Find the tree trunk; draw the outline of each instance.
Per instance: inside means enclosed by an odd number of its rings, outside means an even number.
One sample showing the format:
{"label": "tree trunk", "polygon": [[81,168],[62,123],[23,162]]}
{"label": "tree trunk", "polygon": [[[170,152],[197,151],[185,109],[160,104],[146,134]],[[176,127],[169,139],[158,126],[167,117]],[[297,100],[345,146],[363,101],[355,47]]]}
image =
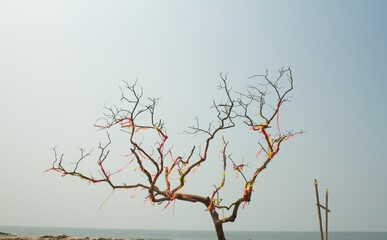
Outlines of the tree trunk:
{"label": "tree trunk", "polygon": [[215,227],[218,240],[226,240],[224,233],[222,224],[215,224]]}
{"label": "tree trunk", "polygon": [[215,209],[210,209],[212,210],[209,210],[213,221],[214,223],[215,228],[218,240],[226,240],[225,235],[223,229],[223,223],[219,221],[219,216]]}

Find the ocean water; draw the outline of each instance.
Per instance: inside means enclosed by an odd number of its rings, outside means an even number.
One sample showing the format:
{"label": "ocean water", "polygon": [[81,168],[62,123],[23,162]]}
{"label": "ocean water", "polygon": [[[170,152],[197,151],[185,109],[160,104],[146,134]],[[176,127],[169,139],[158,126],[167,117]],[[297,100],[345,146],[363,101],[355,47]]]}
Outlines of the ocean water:
{"label": "ocean water", "polygon": [[[0,226],[0,232],[4,232],[19,235],[30,235],[34,236],[53,235],[61,235],[63,234],[71,236],[99,238],[100,237],[108,238],[131,239],[158,240],[211,240],[216,239],[215,233],[212,231],[188,231],[166,230],[139,230],[117,229],[100,229],[78,228],[66,228],[44,227],[14,227]],[[268,232],[262,231],[258,232],[238,231],[226,231],[226,238],[230,240],[319,240],[319,232]],[[387,232],[332,232],[328,234],[329,240],[387,240]]]}

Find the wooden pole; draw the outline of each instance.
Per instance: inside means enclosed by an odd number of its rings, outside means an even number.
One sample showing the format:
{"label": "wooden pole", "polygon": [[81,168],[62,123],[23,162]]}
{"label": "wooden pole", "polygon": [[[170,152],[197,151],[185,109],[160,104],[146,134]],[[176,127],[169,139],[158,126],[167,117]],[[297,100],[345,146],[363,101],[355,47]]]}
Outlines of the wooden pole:
{"label": "wooden pole", "polygon": [[320,240],[324,240],[323,227],[321,219],[321,214],[319,198],[318,189],[318,184],[317,179],[314,179],[314,183],[316,196],[316,204],[318,212],[318,216],[320,232]]}
{"label": "wooden pole", "polygon": [[325,240],[328,240],[328,214],[329,210],[328,205],[328,189],[325,189]]}

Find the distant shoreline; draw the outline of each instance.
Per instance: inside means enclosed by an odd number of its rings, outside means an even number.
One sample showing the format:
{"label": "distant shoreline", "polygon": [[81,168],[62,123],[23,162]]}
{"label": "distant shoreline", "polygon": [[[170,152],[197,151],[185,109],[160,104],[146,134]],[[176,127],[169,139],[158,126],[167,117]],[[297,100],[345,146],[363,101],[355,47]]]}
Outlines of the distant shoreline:
{"label": "distant shoreline", "polygon": [[[104,238],[100,238],[80,237],[76,237],[64,235],[60,235],[56,236],[52,235],[36,236],[24,236],[16,235],[9,233],[0,232],[0,240],[125,240],[123,239]],[[141,238],[137,238],[135,239],[124,239],[127,240],[144,240]]]}

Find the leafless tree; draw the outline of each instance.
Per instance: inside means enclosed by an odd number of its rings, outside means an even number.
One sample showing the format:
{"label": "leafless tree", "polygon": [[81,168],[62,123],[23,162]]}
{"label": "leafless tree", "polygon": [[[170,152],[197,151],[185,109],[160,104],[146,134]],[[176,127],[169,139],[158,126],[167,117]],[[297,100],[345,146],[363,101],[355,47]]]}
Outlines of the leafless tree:
{"label": "leafless tree", "polygon": [[[110,135],[107,132],[107,143],[98,145],[99,152],[97,162],[99,170],[99,178],[80,171],[79,167],[85,159],[91,155],[91,151],[87,153],[81,148],[81,155],[72,168],[65,166],[63,155],[58,154],[54,147],[55,160],[49,170],[57,172],[64,176],[68,175],[78,177],[93,183],[106,183],[113,189],[138,189],[147,190],[147,201],[154,203],[160,203],[167,202],[166,206],[177,200],[203,204],[212,218],[218,239],[225,239],[223,224],[229,222],[234,222],[237,217],[238,211],[244,204],[250,202],[256,180],[259,175],[279,152],[281,144],[299,132],[286,131],[281,129],[279,123],[279,113],[285,102],[289,101],[289,94],[293,89],[293,80],[291,68],[279,70],[279,74],[274,80],[270,79],[268,74],[251,76],[249,80],[257,83],[248,85],[245,93],[233,92],[227,83],[227,75],[220,74],[221,81],[218,89],[224,93],[224,100],[220,103],[213,101],[217,122],[210,124],[207,129],[200,127],[198,119],[194,126],[190,127],[186,132],[190,134],[201,134],[205,136],[204,142],[199,150],[194,145],[186,156],[174,156],[172,149],[165,147],[168,139],[163,120],[157,120],[155,115],[158,98],[143,99],[143,90],[134,85],[130,85],[125,82],[121,92],[121,100],[127,107],[121,108],[116,106],[107,108],[103,118],[97,120],[95,126],[100,129],[107,129],[118,127],[128,134],[130,142],[130,155],[137,168],[144,177],[132,183],[118,183],[111,177],[123,169],[112,172],[105,168],[105,162],[108,158],[110,152],[109,148],[112,142]],[[229,143],[221,134],[237,124],[244,124],[247,131],[254,131],[260,138],[260,149],[258,153],[264,160],[258,166],[248,173],[244,169],[246,163],[239,164],[232,158],[227,149]],[[214,190],[206,195],[199,195],[186,192],[185,184],[188,176],[209,159],[209,151],[216,137],[220,137],[223,144],[221,150],[221,167],[223,171],[220,181],[214,185]],[[231,165],[232,170],[241,175],[244,182],[243,190],[228,205],[223,205],[224,201],[220,196],[226,181],[226,168]],[[155,137],[155,147],[144,146],[142,139],[149,136],[150,131]],[[231,95],[237,95],[236,99]],[[222,217],[218,212],[222,211]],[[273,99],[272,103],[267,101]]]}

